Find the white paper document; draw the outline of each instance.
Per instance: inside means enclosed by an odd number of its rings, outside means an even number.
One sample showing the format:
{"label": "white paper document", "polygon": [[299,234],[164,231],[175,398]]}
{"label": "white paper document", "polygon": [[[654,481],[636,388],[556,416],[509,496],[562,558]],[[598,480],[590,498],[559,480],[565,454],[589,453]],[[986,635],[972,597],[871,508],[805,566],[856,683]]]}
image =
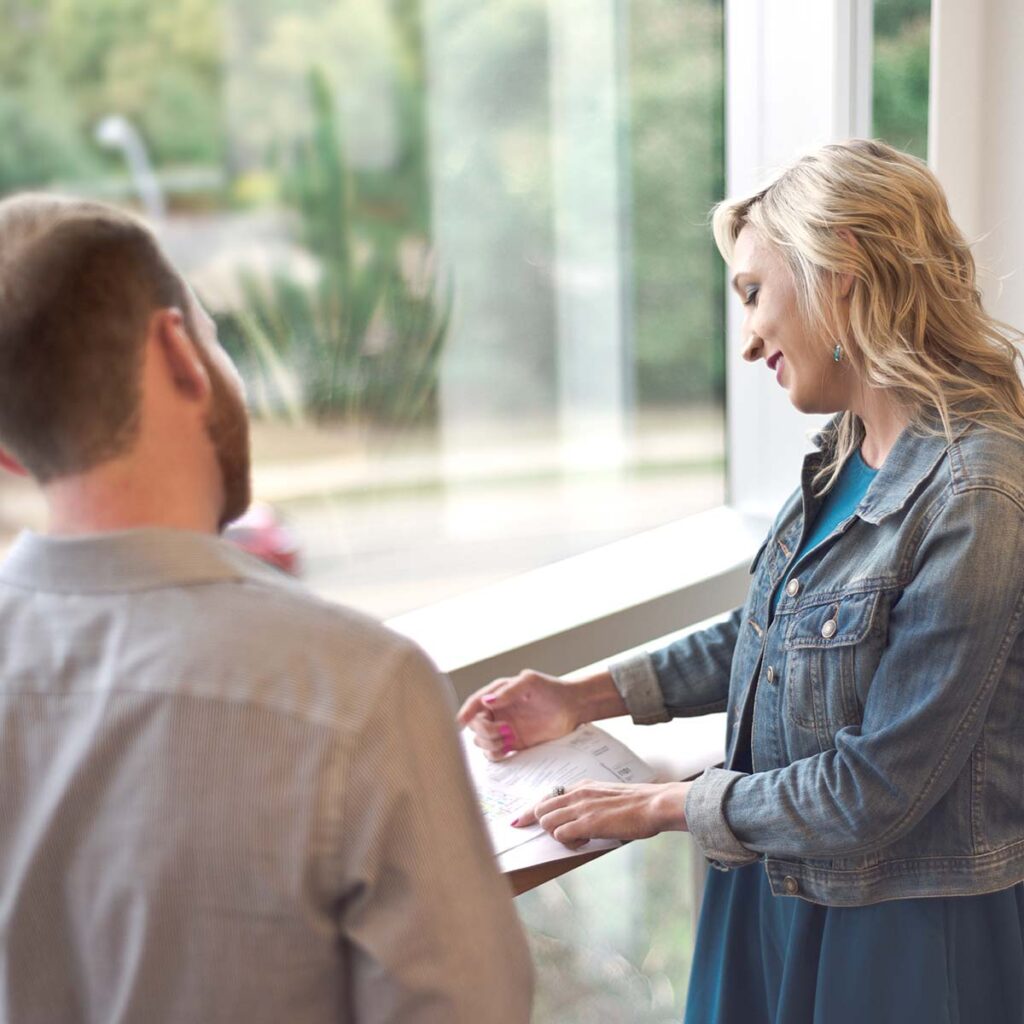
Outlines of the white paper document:
{"label": "white paper document", "polygon": [[620,845],[617,841],[593,840],[581,849],[571,850],[552,838],[538,825],[523,829],[511,827],[510,822],[549,794],[556,785],[567,787],[584,780],[611,782],[640,783],[652,781],[654,772],[624,744],[599,728],[589,724],[580,727],[568,736],[518,752],[498,762],[491,762],[474,743],[468,729],[462,733],[470,772],[501,869],[505,871]]}

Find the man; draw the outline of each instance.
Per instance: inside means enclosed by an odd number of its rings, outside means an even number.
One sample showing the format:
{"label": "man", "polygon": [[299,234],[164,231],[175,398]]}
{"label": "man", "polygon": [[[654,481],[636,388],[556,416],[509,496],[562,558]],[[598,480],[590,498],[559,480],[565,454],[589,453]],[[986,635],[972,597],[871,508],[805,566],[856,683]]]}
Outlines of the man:
{"label": "man", "polygon": [[34,476],[50,510],[48,532],[21,534],[0,570],[0,1015],[4,1022],[383,1022],[526,1022],[531,984],[528,956],[506,887],[496,869],[465,773],[445,685],[418,647],[358,614],[325,603],[218,539],[217,530],[244,510],[249,500],[248,430],[240,383],[206,316],[140,222],[101,205],[28,196],[0,202],[0,457],[7,468]]}

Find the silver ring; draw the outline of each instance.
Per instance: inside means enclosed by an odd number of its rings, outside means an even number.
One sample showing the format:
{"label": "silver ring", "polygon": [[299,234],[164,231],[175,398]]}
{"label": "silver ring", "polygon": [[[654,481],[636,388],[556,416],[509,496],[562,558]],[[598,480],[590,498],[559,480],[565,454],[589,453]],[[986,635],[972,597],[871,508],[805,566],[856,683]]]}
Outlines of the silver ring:
{"label": "silver ring", "polygon": [[564,786],[560,785],[556,785],[552,790],[549,797],[559,797],[565,794],[566,791]]}

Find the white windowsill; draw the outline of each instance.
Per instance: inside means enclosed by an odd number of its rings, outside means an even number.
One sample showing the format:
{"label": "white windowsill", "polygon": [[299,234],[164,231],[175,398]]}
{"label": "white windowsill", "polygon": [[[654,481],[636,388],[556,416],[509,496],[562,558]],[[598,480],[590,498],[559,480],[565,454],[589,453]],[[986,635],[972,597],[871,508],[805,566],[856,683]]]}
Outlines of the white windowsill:
{"label": "white windowsill", "polygon": [[526,667],[559,674],[608,659],[740,604],[747,590],[749,561],[767,529],[768,521],[722,506],[478,590],[389,620],[388,625],[419,642],[453,680],[461,698],[497,676],[513,674]]}

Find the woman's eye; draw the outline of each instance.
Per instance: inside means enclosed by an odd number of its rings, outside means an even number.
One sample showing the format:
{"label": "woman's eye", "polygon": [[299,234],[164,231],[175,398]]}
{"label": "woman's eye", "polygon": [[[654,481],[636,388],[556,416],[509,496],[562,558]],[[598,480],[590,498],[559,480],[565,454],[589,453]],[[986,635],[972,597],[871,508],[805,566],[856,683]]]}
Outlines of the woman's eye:
{"label": "woman's eye", "polygon": [[752,306],[756,305],[757,298],[759,291],[759,287],[755,286],[750,286],[745,289],[743,303],[746,306]]}

